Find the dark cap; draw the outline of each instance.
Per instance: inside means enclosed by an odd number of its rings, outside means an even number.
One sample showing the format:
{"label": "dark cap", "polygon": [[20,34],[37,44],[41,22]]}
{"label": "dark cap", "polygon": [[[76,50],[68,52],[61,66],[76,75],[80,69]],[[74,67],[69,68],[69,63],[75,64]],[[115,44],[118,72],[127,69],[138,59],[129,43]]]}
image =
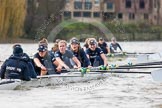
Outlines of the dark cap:
{"label": "dark cap", "polygon": [[74,38],[75,39],[71,39],[70,42],[71,44],[75,43],[73,44],[79,44],[79,43],[78,39]]}
{"label": "dark cap", "polygon": [[15,47],[21,47],[21,45],[19,44],[14,44],[13,46],[13,50]]}
{"label": "dark cap", "polygon": [[47,46],[43,45],[39,45],[38,51],[42,52],[47,51]]}
{"label": "dark cap", "polygon": [[94,40],[90,40],[89,43],[91,45],[95,45],[96,43],[96,41]]}
{"label": "dark cap", "polygon": [[22,50],[21,45],[14,45],[13,49],[13,53],[14,55],[18,55],[23,53],[23,48]]}

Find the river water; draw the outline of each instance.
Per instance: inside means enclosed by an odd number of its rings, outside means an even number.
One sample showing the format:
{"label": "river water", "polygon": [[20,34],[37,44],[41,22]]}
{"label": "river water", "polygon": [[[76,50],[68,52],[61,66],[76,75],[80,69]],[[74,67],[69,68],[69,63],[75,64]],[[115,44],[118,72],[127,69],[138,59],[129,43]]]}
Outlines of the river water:
{"label": "river water", "polygon": [[[104,80],[99,80],[81,83],[70,84],[66,85],[62,85],[54,87],[50,86],[46,87],[33,88],[22,90],[0,90],[0,104],[1,108],[72,108],[99,108],[97,107],[104,108],[162,108],[162,84],[154,81],[150,75],[138,74],[114,74]],[[162,42],[120,42],[123,49],[128,52],[162,52]],[[0,60],[3,61],[12,53],[12,44],[0,44]],[[24,51],[30,55],[33,55],[37,50],[37,44],[22,44]],[[129,58],[123,61],[117,61],[122,64],[133,59]],[[49,44],[49,50],[52,46],[52,44]],[[144,71],[150,71],[149,69]],[[87,89],[81,89],[85,87]]]}

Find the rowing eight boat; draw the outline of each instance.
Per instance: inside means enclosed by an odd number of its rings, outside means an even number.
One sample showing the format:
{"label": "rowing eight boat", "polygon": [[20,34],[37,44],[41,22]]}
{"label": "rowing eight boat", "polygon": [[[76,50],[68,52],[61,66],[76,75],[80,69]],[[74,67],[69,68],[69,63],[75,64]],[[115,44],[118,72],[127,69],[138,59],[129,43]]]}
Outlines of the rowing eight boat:
{"label": "rowing eight boat", "polygon": [[11,90],[24,88],[37,87],[49,86],[52,85],[52,86],[59,85],[64,85],[68,83],[87,82],[85,81],[95,80],[108,77],[108,74],[101,73],[97,72],[92,72],[88,73],[83,76],[82,76],[80,72],[68,72],[70,73],[65,73],[49,75],[39,76],[35,79],[33,79],[30,81],[25,81],[10,79],[4,79],[0,81],[0,90]]}

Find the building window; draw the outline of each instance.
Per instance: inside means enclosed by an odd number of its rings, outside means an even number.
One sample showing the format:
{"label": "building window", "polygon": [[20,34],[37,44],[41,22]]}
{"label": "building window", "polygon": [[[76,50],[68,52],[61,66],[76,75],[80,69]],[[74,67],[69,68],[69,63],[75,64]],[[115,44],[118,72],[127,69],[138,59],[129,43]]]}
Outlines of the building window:
{"label": "building window", "polygon": [[83,17],[91,17],[91,12],[83,12]]}
{"label": "building window", "polygon": [[149,15],[148,14],[144,14],[144,19],[147,19],[145,20],[149,19]]}
{"label": "building window", "polygon": [[75,15],[72,16],[77,17],[81,17],[81,12],[76,12],[72,13]]}
{"label": "building window", "polygon": [[126,0],[126,2],[125,3],[127,4],[125,4],[126,8],[131,8],[132,2],[131,0]]}
{"label": "building window", "polygon": [[85,9],[88,10],[92,9],[92,2],[89,1],[91,0],[85,0]]}
{"label": "building window", "polygon": [[113,3],[109,2],[108,4],[107,2],[107,9],[113,9]]}
{"label": "building window", "polygon": [[71,12],[69,11],[65,11],[64,13],[64,17],[71,17]]}
{"label": "building window", "polygon": [[65,11],[64,14],[64,19],[70,19],[71,17],[71,12],[69,11]]}
{"label": "building window", "polygon": [[82,2],[80,1],[75,1],[74,4],[74,9],[82,9]]}
{"label": "building window", "polygon": [[131,20],[135,19],[135,14],[133,13],[129,13],[129,19]]}
{"label": "building window", "polygon": [[107,19],[114,19],[115,17],[116,16],[112,13],[106,12],[105,14],[104,12],[104,17]]}
{"label": "building window", "polygon": [[140,0],[139,5],[140,8],[143,9],[145,8],[145,4],[144,0]]}
{"label": "building window", "polygon": [[100,3],[100,0],[94,0],[96,1],[93,3],[98,4]]}
{"label": "building window", "polygon": [[94,12],[93,15],[95,17],[100,17],[100,12]]}
{"label": "building window", "polygon": [[118,13],[118,19],[122,19],[123,18],[123,14],[122,13]]}

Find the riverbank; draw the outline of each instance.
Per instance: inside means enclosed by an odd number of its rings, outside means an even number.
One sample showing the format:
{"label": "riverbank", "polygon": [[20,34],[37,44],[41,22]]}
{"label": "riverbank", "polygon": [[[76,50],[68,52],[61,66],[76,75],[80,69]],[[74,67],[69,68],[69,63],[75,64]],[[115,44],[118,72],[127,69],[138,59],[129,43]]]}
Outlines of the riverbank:
{"label": "riverbank", "polygon": [[[129,42],[134,41],[161,41],[162,39],[162,34],[158,35],[159,34],[149,34],[145,33],[141,34],[135,33],[137,34],[122,33],[124,34],[114,34],[115,38],[116,37],[118,41],[129,41],[127,42],[131,41]],[[39,40],[30,39],[16,38],[14,39],[10,39],[0,40],[0,44],[13,43],[38,43]],[[85,39],[89,37],[82,37],[81,35],[77,35],[76,37],[82,42],[84,42]],[[110,37],[108,40],[105,36],[105,40],[109,42],[110,41]],[[97,39],[100,37],[98,36],[93,36]],[[49,40],[49,42],[53,42],[53,40]],[[65,39],[65,40],[69,40],[70,38],[69,39]],[[93,37],[91,36],[93,35],[89,36],[90,37]],[[65,38],[60,38],[63,39]]]}
{"label": "riverbank", "polygon": [[10,38],[6,39],[0,40],[0,44],[11,43],[37,43],[38,41],[33,39],[29,39],[19,38]]}

